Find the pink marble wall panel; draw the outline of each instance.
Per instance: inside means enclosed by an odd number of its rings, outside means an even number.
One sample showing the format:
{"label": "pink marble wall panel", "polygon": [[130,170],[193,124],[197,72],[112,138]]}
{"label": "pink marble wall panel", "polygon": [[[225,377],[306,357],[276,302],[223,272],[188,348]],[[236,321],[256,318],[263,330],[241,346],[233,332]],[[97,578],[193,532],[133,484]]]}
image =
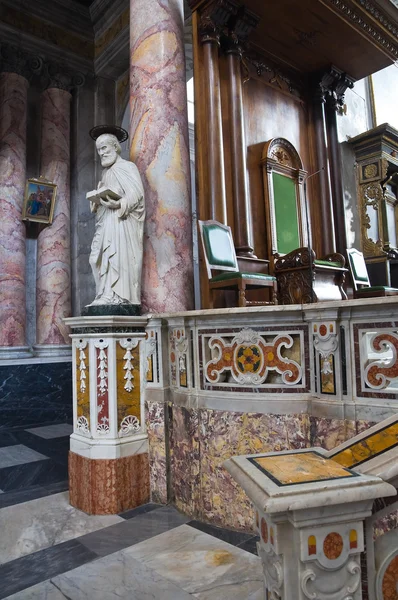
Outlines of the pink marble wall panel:
{"label": "pink marble wall panel", "polygon": [[131,0],[131,67],[130,88],[131,120],[130,124],[131,158],[137,165],[143,180],[146,197],[146,215],[142,293],[143,309],[149,312],[165,312],[191,309],[193,305],[193,290],[190,183],[184,50],[183,37],[183,0],[144,2],[140,0]]}
{"label": "pink marble wall panel", "polygon": [[169,427],[170,451],[170,466],[173,476],[171,477],[172,497],[177,507],[183,512],[190,515],[200,514],[201,510],[200,454],[199,437],[199,412],[195,409],[188,410],[184,407],[172,406],[172,417]]}
{"label": "pink marble wall panel", "polygon": [[69,331],[62,319],[71,315],[71,276],[70,253],[70,104],[71,96],[69,92],[54,87],[43,92],[42,100],[41,175],[58,185],[53,224],[41,232],[38,241],[37,280],[37,344],[69,344]]}
{"label": "pink marble wall panel", "polygon": [[309,446],[319,446],[328,450],[332,449],[353,437],[357,434],[356,425],[355,421],[336,419],[332,419],[310,416],[310,433]]}
{"label": "pink marble wall panel", "polygon": [[146,402],[146,421],[149,445],[150,489],[151,487],[151,501],[166,504],[168,500],[167,487],[166,443],[165,434],[165,413],[163,404],[151,402]]}
{"label": "pink marble wall panel", "polygon": [[18,74],[5,72],[0,74],[0,242],[0,306],[0,346],[25,346],[25,302],[25,225],[21,220],[26,174],[26,129],[28,80]]}

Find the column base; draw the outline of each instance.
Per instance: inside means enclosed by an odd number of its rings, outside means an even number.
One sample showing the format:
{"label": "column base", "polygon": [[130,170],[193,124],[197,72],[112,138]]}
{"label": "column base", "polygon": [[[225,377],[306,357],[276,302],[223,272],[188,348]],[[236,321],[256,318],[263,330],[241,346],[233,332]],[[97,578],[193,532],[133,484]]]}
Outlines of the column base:
{"label": "column base", "polygon": [[33,352],[36,357],[50,358],[57,357],[66,357],[70,358],[72,355],[72,345],[64,345],[38,344],[33,346]]}
{"label": "column base", "polygon": [[149,467],[148,453],[139,454],[115,459],[90,459],[69,451],[69,484],[70,504],[76,508],[91,515],[119,514],[124,511],[132,509],[148,502],[150,498]]}
{"label": "column base", "polygon": [[0,360],[16,359],[25,358],[32,358],[33,354],[31,348],[28,346],[0,346]]}

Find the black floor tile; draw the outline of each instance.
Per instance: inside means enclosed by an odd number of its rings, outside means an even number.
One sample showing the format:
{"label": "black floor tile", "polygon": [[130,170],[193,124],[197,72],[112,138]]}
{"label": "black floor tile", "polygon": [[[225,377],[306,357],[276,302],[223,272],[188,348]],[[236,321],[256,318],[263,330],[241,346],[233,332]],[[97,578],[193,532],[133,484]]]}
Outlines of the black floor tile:
{"label": "black floor tile", "polygon": [[0,567],[0,600],[5,598],[20,591],[94,560],[98,557],[96,553],[88,549],[74,539],[6,563]]}
{"label": "black floor tile", "polygon": [[7,467],[0,469],[0,488],[5,492],[19,490],[32,486],[37,485],[43,486],[49,484],[58,483],[68,479],[68,469],[67,464],[61,464],[49,459]]}
{"label": "black floor tile", "polygon": [[68,490],[68,481],[66,480],[57,483],[44,486],[36,485],[25,488],[21,490],[11,491],[0,494],[0,509],[10,506],[19,504],[47,496],[63,492]]}
{"label": "black floor tile", "polygon": [[159,504],[151,503],[147,503],[136,508],[119,514],[119,516],[127,520],[131,519],[141,514],[145,514],[157,509],[162,508],[163,505]]}
{"label": "black floor tile", "polygon": [[249,540],[253,537],[253,535],[222,528],[218,527],[205,523],[200,522],[195,520],[192,520],[186,523],[194,528],[204,532],[232,545],[237,546]]}
{"label": "black floor tile", "polygon": [[141,514],[132,519],[126,520],[98,531],[79,537],[79,542],[101,556],[106,556],[110,554],[146,540],[184,524],[187,522],[187,518],[182,515],[173,507],[162,507],[147,513]]}
{"label": "black floor tile", "polygon": [[257,544],[260,540],[259,536],[254,536],[248,540],[238,545],[239,548],[251,553],[257,556],[258,555],[257,548]]}

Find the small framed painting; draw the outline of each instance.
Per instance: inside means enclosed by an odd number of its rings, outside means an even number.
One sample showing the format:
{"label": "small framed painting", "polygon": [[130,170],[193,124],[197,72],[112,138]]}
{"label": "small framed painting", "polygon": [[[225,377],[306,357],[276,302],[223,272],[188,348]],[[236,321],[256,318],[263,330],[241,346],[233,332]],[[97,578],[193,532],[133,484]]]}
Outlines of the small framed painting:
{"label": "small framed painting", "polygon": [[56,198],[57,185],[43,178],[36,179],[32,178],[27,180],[22,212],[22,220],[38,222],[48,224],[52,224]]}

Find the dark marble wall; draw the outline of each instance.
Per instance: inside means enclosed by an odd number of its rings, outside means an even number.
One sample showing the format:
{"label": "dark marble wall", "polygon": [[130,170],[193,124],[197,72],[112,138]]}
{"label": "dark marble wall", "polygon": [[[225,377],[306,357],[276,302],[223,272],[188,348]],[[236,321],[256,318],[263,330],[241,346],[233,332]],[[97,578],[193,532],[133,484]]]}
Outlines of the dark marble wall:
{"label": "dark marble wall", "polygon": [[56,363],[0,366],[0,430],[16,427],[25,427],[48,423],[72,421],[72,363],[68,362]]}

